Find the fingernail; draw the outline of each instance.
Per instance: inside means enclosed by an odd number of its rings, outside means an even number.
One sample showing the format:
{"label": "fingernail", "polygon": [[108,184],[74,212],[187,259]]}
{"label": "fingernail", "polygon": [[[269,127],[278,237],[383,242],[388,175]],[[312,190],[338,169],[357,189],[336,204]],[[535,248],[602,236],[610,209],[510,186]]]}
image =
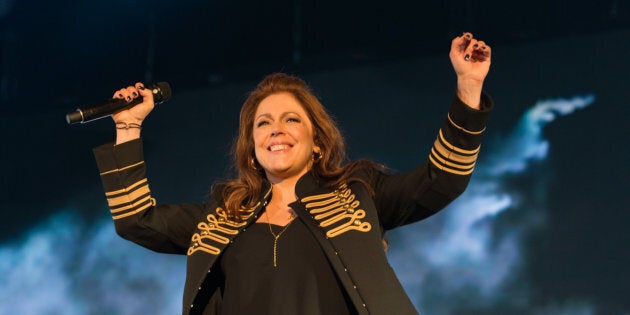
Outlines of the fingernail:
{"label": "fingernail", "polygon": [[467,33],[466,35],[465,33],[465,37],[468,39],[472,38],[471,37],[471,35]]}
{"label": "fingernail", "polygon": [[144,90],[146,88],[143,86],[139,86],[139,87],[140,90]]}
{"label": "fingernail", "polygon": [[470,55],[468,54],[466,54],[464,58],[467,62],[470,58]]}
{"label": "fingernail", "polygon": [[484,50],[486,49],[486,46],[482,46],[481,49]]}
{"label": "fingernail", "polygon": [[132,93],[134,97],[138,96],[139,95],[135,92]]}
{"label": "fingernail", "polygon": [[474,44],[473,46],[474,48],[478,48],[478,44]]}
{"label": "fingernail", "polygon": [[117,95],[121,98],[124,96],[122,95],[124,94],[120,93]]}
{"label": "fingernail", "polygon": [[130,98],[132,97],[128,96],[125,98],[129,101],[132,99]]}

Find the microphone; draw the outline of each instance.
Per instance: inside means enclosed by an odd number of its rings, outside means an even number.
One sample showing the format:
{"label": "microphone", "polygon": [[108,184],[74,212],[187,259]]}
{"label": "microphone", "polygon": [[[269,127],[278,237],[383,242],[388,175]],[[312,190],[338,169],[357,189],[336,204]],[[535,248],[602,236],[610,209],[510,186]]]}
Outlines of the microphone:
{"label": "microphone", "polygon": [[[99,119],[110,115],[120,110],[132,107],[142,102],[143,100],[141,96],[128,102],[123,99],[112,99],[83,108],[79,108],[75,111],[71,112],[66,115],[66,120],[68,124],[85,123]],[[159,104],[169,99],[172,93],[169,83],[165,82],[158,82],[144,87],[151,90],[153,94],[155,104]]]}

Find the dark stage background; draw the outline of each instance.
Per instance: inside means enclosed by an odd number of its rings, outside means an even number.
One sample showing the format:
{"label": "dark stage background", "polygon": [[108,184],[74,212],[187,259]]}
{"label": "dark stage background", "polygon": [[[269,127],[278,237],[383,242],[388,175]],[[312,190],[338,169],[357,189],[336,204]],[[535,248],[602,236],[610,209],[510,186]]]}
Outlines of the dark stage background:
{"label": "dark stage background", "polygon": [[179,314],[185,264],[184,258],[153,253],[116,237],[90,149],[115,138],[110,118],[84,125],[68,126],[64,119],[67,111],[109,98],[116,88],[138,81],[170,81],[175,95],[154,111],[144,124],[143,135],[153,195],[161,202],[202,202],[212,181],[230,175],[228,150],[237,127],[238,110],[247,92],[268,72],[283,71],[300,75],[309,82],[346,133],[351,158],[371,158],[401,172],[425,161],[456,87],[448,57],[449,41],[466,29],[493,46],[493,65],[485,86],[496,102],[476,171],[467,192],[445,210],[427,220],[390,232],[390,260],[413,301],[422,314],[630,314],[629,222],[628,171],[628,75],[630,71],[630,4],[626,1],[436,1],[417,3],[398,1],[216,1],[82,1],[0,0],[0,132],[3,136],[0,160],[3,167],[0,186],[0,314]]}

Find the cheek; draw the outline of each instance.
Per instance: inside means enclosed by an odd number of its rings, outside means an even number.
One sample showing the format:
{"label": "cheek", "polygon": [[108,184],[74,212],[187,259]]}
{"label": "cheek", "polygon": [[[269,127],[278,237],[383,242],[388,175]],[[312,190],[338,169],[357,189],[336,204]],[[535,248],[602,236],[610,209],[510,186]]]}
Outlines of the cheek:
{"label": "cheek", "polygon": [[262,142],[263,144],[264,139],[264,135],[260,132],[254,131],[252,135],[254,144],[254,147],[258,147]]}
{"label": "cheek", "polygon": [[307,137],[310,141],[310,142],[314,144],[315,140],[315,134],[314,129],[312,126],[308,126],[303,129],[303,133],[305,137]]}
{"label": "cheek", "polygon": [[264,144],[264,138],[261,134],[260,132],[254,132],[252,136],[253,140],[253,145],[254,155],[258,160],[258,157],[259,153],[264,149],[260,147]]}

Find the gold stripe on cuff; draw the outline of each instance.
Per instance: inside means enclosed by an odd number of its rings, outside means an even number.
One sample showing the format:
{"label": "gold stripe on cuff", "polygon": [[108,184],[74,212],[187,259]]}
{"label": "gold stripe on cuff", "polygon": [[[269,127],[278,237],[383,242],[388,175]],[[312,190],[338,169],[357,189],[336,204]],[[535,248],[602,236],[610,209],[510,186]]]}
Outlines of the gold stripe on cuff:
{"label": "gold stripe on cuff", "polygon": [[113,197],[107,198],[108,203],[110,208],[115,208],[113,207],[119,206],[123,204],[133,202],[137,199],[145,195],[150,194],[149,185],[145,185],[127,194],[117,197]]}
{"label": "gold stripe on cuff", "polygon": [[463,131],[463,132],[474,135],[478,135],[484,132],[486,128],[485,126],[481,131],[471,131],[464,128],[455,123],[450,116],[450,113],[448,113],[447,116],[448,119],[451,124],[452,125],[456,128]]}
{"label": "gold stripe on cuff", "polygon": [[477,159],[478,153],[471,155],[461,155],[445,148],[439,140],[436,140],[432,149],[433,150],[438,153],[445,158],[454,162],[465,164],[469,164],[474,163]]}
{"label": "gold stripe on cuff", "polygon": [[115,191],[107,192],[105,193],[106,197],[111,197],[120,194],[125,193],[132,190],[141,185],[147,183],[147,179],[145,178],[129,186]]}
{"label": "gold stripe on cuff", "polygon": [[124,167],[111,170],[100,173],[101,176],[106,175],[112,173],[118,172],[134,167],[140,165],[144,163],[144,161],[140,161],[140,162],[126,166]]}
{"label": "gold stripe on cuff", "polygon": [[440,165],[447,166],[452,168],[464,170],[466,171],[474,167],[475,163],[470,163],[466,165],[457,164],[447,160],[443,158],[436,154],[431,154],[430,156],[434,157],[439,163]]}
{"label": "gold stripe on cuff", "polygon": [[473,155],[479,152],[480,148],[480,146],[473,150],[466,150],[455,146],[446,140],[443,134],[442,129],[440,129],[439,132],[439,137],[442,142],[446,145],[448,150],[466,155]]}
{"label": "gold stripe on cuff", "polygon": [[461,171],[459,170],[446,167],[442,164],[438,163],[433,157],[433,155],[429,155],[429,159],[431,163],[439,169],[443,171],[458,175],[468,175],[472,173],[474,169],[474,167],[469,170],[465,171]]}
{"label": "gold stripe on cuff", "polygon": [[148,200],[152,199],[150,195],[148,195],[141,199],[133,202],[131,202],[127,205],[114,209],[110,209],[110,212],[113,214],[129,210],[134,208],[141,204],[142,204]]}
{"label": "gold stripe on cuff", "polygon": [[151,206],[152,206],[152,203],[147,203],[147,204],[133,211],[128,212],[123,214],[113,216],[113,219],[116,220],[130,216],[145,210]]}

